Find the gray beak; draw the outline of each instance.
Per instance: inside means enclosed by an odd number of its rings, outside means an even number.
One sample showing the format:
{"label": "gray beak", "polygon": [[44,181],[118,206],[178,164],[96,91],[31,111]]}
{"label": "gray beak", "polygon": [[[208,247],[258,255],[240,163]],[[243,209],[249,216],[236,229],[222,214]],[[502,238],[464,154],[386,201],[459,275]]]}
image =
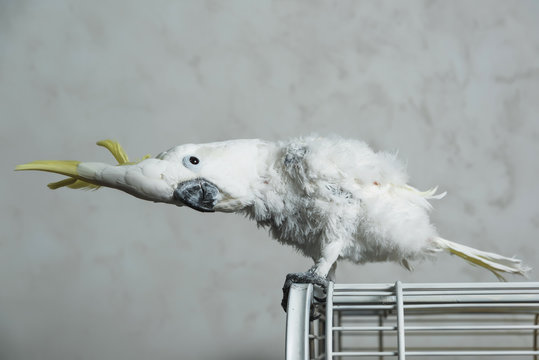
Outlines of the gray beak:
{"label": "gray beak", "polygon": [[174,191],[173,195],[175,200],[179,201],[183,204],[201,212],[214,212],[214,205],[218,202],[220,193],[218,188],[212,183],[204,179],[201,178],[197,179],[191,180],[180,183]]}

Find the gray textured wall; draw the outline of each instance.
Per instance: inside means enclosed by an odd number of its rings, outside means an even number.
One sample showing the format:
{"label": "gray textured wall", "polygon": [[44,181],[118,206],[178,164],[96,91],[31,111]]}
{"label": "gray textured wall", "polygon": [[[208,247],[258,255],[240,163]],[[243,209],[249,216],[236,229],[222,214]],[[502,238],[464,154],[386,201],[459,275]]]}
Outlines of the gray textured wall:
{"label": "gray textured wall", "polygon": [[[535,1],[334,1],[76,1],[0,0],[0,86],[1,220],[0,255],[0,358],[9,360],[140,359],[282,359],[285,316],[279,307],[280,289],[286,272],[306,270],[311,261],[276,243],[246,219],[233,215],[196,213],[187,209],[145,202],[108,189],[91,192],[63,190],[49,191],[44,185],[59,178],[47,173],[13,173],[14,165],[37,159],[113,160],[93,142],[106,138],[118,139],[134,159],[182,143],[258,137],[274,140],[309,133],[333,133],[365,140],[378,149],[399,149],[417,188],[439,185],[449,196],[436,203],[433,218],[444,237],[484,249],[521,257],[531,266],[538,267],[536,247],[539,224],[539,60],[539,3]],[[496,281],[491,274],[444,255],[438,261],[418,264],[412,274],[391,263],[364,266],[340,265],[337,275],[340,282],[447,281]]]}

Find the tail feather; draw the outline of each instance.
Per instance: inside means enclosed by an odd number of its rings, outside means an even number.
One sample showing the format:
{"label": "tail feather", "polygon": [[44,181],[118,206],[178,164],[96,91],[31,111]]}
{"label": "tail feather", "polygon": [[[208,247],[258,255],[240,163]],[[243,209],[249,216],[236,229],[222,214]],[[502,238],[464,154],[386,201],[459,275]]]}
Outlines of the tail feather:
{"label": "tail feather", "polygon": [[521,275],[525,276],[530,269],[529,267],[523,266],[521,261],[518,259],[506,257],[498,254],[482,251],[438,237],[434,241],[440,248],[448,251],[452,254],[459,256],[471,264],[483,267],[489,270],[501,281],[505,281],[505,279],[501,273],[508,273]]}
{"label": "tail feather", "polygon": [[405,188],[409,190],[417,193],[427,199],[441,199],[447,195],[447,192],[443,192],[438,194],[435,193],[438,191],[438,186],[435,187],[425,191],[418,190],[418,189],[409,185],[405,185]]}

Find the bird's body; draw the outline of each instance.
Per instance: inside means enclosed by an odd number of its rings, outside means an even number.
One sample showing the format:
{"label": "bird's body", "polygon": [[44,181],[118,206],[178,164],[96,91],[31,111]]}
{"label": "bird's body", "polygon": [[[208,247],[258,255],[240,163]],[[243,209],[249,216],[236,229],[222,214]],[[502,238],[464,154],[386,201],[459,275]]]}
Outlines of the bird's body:
{"label": "bird's body", "polygon": [[357,263],[392,261],[409,268],[412,261],[424,258],[444,249],[474,264],[485,267],[498,276],[503,272],[523,274],[527,269],[521,265],[519,260],[481,251],[445,240],[439,237],[429,218],[430,205],[428,200],[441,198],[446,194],[435,195],[435,189],[423,192],[407,185],[408,179],[403,167],[394,154],[373,151],[364,142],[336,137],[325,138],[312,136],[281,142],[270,142],[259,140],[237,140],[197,145],[191,144],[174,147],[153,158],[145,159],[137,163],[129,163],[125,154],[116,142],[108,141],[97,143],[108,148],[115,156],[120,165],[113,166],[100,163],[58,162],[35,162],[19,166],[16,170],[40,170],[58,172],[71,178],[48,185],[52,188],[69,186],[74,188],[104,186],[120,189],[142,199],[190,207],[203,212],[219,211],[243,213],[256,221],[259,226],[268,228],[272,236],[283,244],[291,245],[316,262],[309,273],[319,278],[326,278],[340,258]]}
{"label": "bird's body", "polygon": [[393,154],[373,152],[364,142],[334,138],[321,138],[309,137],[278,143],[261,183],[256,202],[244,210],[260,225],[269,228],[272,236],[281,242],[295,246],[305,255],[315,259],[317,274],[325,277],[330,268],[337,259],[345,259],[358,263],[382,261],[394,261],[407,266],[411,261],[422,258],[440,248],[433,240],[438,236],[430,223],[428,213],[430,206],[427,199],[433,196],[433,191],[423,193],[405,184],[407,177],[402,166]]}

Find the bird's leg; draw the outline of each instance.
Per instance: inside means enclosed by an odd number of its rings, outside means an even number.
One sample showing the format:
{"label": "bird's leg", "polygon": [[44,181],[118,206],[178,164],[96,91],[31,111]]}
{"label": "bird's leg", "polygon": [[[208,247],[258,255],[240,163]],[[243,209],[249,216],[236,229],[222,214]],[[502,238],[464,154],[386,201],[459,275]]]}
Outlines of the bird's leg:
{"label": "bird's leg", "polygon": [[[326,298],[325,293],[326,295],[326,292],[327,286],[323,288],[322,287],[322,291],[315,291],[313,294],[313,298],[317,300],[319,302],[325,302]],[[328,283],[331,281],[335,282],[335,276],[337,264],[336,260],[331,267],[326,277],[325,277]],[[317,290],[316,288],[313,290]]]}
{"label": "bird's leg", "polygon": [[334,282],[336,278],[336,272],[337,262],[334,262],[330,269],[328,273],[327,278],[329,281],[333,281]]}
{"label": "bird's leg", "polygon": [[[342,247],[340,241],[336,241],[331,243],[327,243],[322,250],[322,256],[316,261],[314,266],[307,271],[302,273],[293,273],[287,274],[283,289],[283,296],[281,304],[285,312],[287,311],[288,299],[290,287],[293,283],[310,283],[321,288],[325,294],[329,282],[328,275],[331,269],[331,278],[333,281],[334,275],[334,270],[336,266],[336,261],[341,251]],[[322,303],[325,299],[316,295],[315,298]]]}

